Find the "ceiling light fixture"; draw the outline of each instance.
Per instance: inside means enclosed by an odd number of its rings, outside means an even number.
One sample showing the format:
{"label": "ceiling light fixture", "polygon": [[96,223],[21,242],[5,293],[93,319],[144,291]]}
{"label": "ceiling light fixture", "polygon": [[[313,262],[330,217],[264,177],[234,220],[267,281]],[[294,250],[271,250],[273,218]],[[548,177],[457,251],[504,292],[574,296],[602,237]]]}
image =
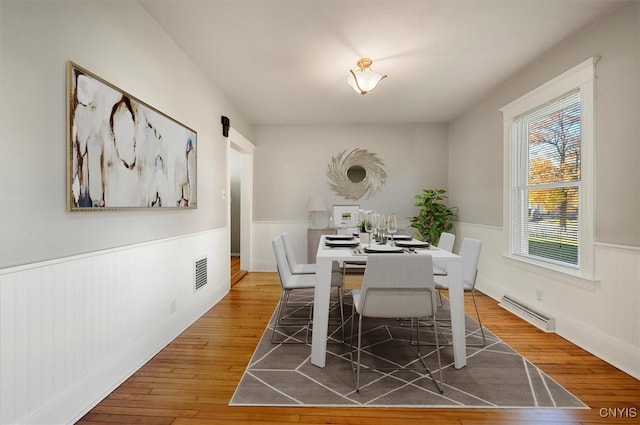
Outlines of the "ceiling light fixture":
{"label": "ceiling light fixture", "polygon": [[355,72],[351,69],[347,82],[357,93],[364,95],[376,88],[382,79],[386,78],[388,76],[379,74],[371,70],[372,59],[368,58],[361,58],[357,63],[359,70]]}

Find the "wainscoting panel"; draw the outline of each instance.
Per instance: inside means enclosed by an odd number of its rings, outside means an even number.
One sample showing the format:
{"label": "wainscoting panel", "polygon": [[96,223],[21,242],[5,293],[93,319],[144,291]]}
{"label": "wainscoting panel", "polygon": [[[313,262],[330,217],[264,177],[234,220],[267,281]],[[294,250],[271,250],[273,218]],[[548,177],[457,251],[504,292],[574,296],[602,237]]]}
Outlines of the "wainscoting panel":
{"label": "wainscoting panel", "polygon": [[272,241],[273,237],[280,236],[283,232],[288,232],[290,236],[296,252],[296,257],[301,262],[306,259],[307,233],[310,223],[301,221],[297,222],[283,222],[270,221],[266,222],[252,222],[253,238],[251,242],[252,250],[252,271],[276,271],[276,260],[273,252]]}
{"label": "wainscoting panel", "polygon": [[595,272],[598,281],[585,284],[557,273],[539,270],[534,267],[522,267],[504,257],[506,250],[502,228],[463,223],[458,223],[456,227],[456,251],[463,237],[473,237],[483,241],[476,287],[482,292],[499,301],[503,295],[510,295],[556,318],[556,333],[640,380],[640,317],[637,309],[640,304],[640,248],[599,243],[594,244]]}
{"label": "wainscoting panel", "polygon": [[[0,344],[1,406],[0,423],[60,424],[74,422],[224,296],[229,291],[229,265],[228,228],[205,232],[7,269],[0,270]],[[194,260],[207,257],[208,283],[196,292],[194,288]]]}

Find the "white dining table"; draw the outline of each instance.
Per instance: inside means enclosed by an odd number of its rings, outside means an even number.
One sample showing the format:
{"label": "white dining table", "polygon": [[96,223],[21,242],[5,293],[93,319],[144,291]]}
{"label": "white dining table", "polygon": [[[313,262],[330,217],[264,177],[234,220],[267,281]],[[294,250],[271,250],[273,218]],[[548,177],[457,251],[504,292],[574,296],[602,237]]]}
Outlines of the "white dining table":
{"label": "white dining table", "polygon": [[[342,262],[347,261],[367,261],[367,255],[354,255],[350,248],[341,247],[337,248],[325,246],[326,236],[321,236],[316,257],[316,281],[314,301],[311,363],[319,367],[325,367],[328,330],[328,321],[331,286],[332,265],[334,261]],[[462,280],[462,258],[456,254],[434,247],[426,249],[415,249],[416,255],[431,255],[434,263],[446,267],[447,275],[443,277],[448,280],[453,349],[454,355],[454,365],[457,370],[466,365],[465,317],[464,304],[464,294]]]}

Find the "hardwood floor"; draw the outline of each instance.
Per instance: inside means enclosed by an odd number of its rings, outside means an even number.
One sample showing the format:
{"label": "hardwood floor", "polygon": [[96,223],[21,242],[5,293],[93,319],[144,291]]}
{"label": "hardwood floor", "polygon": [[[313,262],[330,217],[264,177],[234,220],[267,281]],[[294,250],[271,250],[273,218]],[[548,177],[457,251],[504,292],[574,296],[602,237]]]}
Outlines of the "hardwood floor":
{"label": "hardwood floor", "polygon": [[[227,405],[275,306],[280,293],[280,287],[276,273],[248,273],[223,300],[204,315],[80,420],[78,424],[160,424],[183,425],[251,424],[270,425],[297,424],[373,424],[396,425],[427,424],[443,425],[544,424],[616,424],[640,422],[640,382],[554,334],[546,334],[500,308],[494,299],[480,295],[478,301],[484,324],[498,336],[590,406],[590,410],[552,409],[413,409],[273,407],[231,407]],[[359,285],[360,275],[348,275],[347,287]],[[468,299],[465,305],[473,309],[472,300]]]}
{"label": "hardwood floor", "polygon": [[231,270],[230,274],[231,276],[231,283],[232,288],[236,284],[243,278],[247,275],[248,272],[240,269],[240,257],[236,256],[232,256],[230,260],[230,264]]}

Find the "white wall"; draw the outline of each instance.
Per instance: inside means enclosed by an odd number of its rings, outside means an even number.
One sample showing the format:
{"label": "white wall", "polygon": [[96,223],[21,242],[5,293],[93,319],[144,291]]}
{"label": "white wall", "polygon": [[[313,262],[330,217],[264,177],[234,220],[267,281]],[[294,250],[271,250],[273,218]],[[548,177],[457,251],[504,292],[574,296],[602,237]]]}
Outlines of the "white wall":
{"label": "white wall", "polygon": [[[252,270],[275,270],[275,259],[272,252],[271,239],[286,230],[290,232],[295,245],[297,258],[306,259],[306,232],[311,220],[306,208],[309,196],[319,195],[324,197],[330,210],[333,205],[354,205],[387,213],[396,212],[400,227],[408,227],[410,217],[417,214],[414,196],[429,188],[448,189],[447,136],[447,124],[341,125],[315,125],[264,125],[256,126],[253,141],[256,146],[254,153],[254,201],[252,251]],[[374,153],[384,162],[387,175],[386,183],[378,194],[356,200],[351,200],[337,195],[330,189],[327,174],[328,165],[334,156],[343,151],[350,151],[356,148],[362,148]],[[322,224],[326,225],[331,212],[322,215]]]}
{"label": "white wall", "polygon": [[[234,126],[251,138],[250,131],[244,129],[243,119],[221,93],[175,45],[136,1],[2,1],[1,125],[0,186],[1,192],[0,215],[3,236],[0,240],[0,267],[7,267],[190,233],[227,226],[227,200],[220,195],[226,187],[226,141],[222,134],[220,115],[229,115]],[[198,209],[187,211],[148,211],[71,214],[67,212],[66,196],[67,148],[66,107],[67,87],[66,64],[69,59],[196,131],[198,163]]]}
{"label": "white wall", "polygon": [[[254,179],[254,221],[286,220],[308,220],[307,201],[310,196],[319,195],[324,197],[330,209],[332,205],[358,205],[366,209],[373,209],[389,213],[395,211],[400,220],[416,213],[413,196],[426,188],[447,188],[447,126],[443,124],[408,124],[404,125],[359,125],[255,126]],[[356,148],[364,148],[377,155],[383,162],[387,174],[386,183],[380,192],[367,199],[351,200],[337,195],[330,189],[327,174],[328,165],[334,156],[343,151],[350,151]]]}
{"label": "white wall", "polygon": [[[452,203],[460,206],[461,221],[457,227],[458,239],[467,236],[476,237],[484,241],[477,287],[497,299],[507,293],[556,317],[557,333],[630,374],[640,379],[640,231],[640,87],[640,3],[633,2],[608,17],[591,25],[558,45],[537,59],[451,123],[449,184]],[[595,245],[583,249],[594,249],[596,282],[576,279],[534,267],[527,267],[503,258],[508,248],[505,244],[508,239],[502,224],[503,158],[502,118],[500,108],[592,56],[602,57],[596,66],[596,178]],[[542,291],[542,303],[537,300],[537,291]]]}
{"label": "white wall", "polygon": [[[221,192],[227,189],[226,139],[221,134],[220,115],[230,116],[233,126],[251,138],[251,127],[210,81],[185,56],[136,1],[59,1],[1,1],[0,138],[0,268],[0,423],[72,423],[223,296],[229,289],[229,256],[228,205]],[[198,209],[185,211],[147,210],[69,214],[66,207],[67,135],[66,122],[66,64],[71,60],[198,132]],[[194,293],[193,268],[195,258],[208,257],[208,285]]]}
{"label": "white wall", "polygon": [[607,18],[592,24],[533,61],[521,71],[493,90],[480,102],[450,124],[450,173],[449,184],[452,202],[460,207],[460,220],[466,222],[502,226],[503,152],[502,115],[499,109],[578,64],[591,57],[601,57],[596,66],[596,168],[595,172],[596,180],[596,241],[640,247],[640,119],[640,57],[640,19],[639,2],[632,2],[626,7],[618,10]]}

